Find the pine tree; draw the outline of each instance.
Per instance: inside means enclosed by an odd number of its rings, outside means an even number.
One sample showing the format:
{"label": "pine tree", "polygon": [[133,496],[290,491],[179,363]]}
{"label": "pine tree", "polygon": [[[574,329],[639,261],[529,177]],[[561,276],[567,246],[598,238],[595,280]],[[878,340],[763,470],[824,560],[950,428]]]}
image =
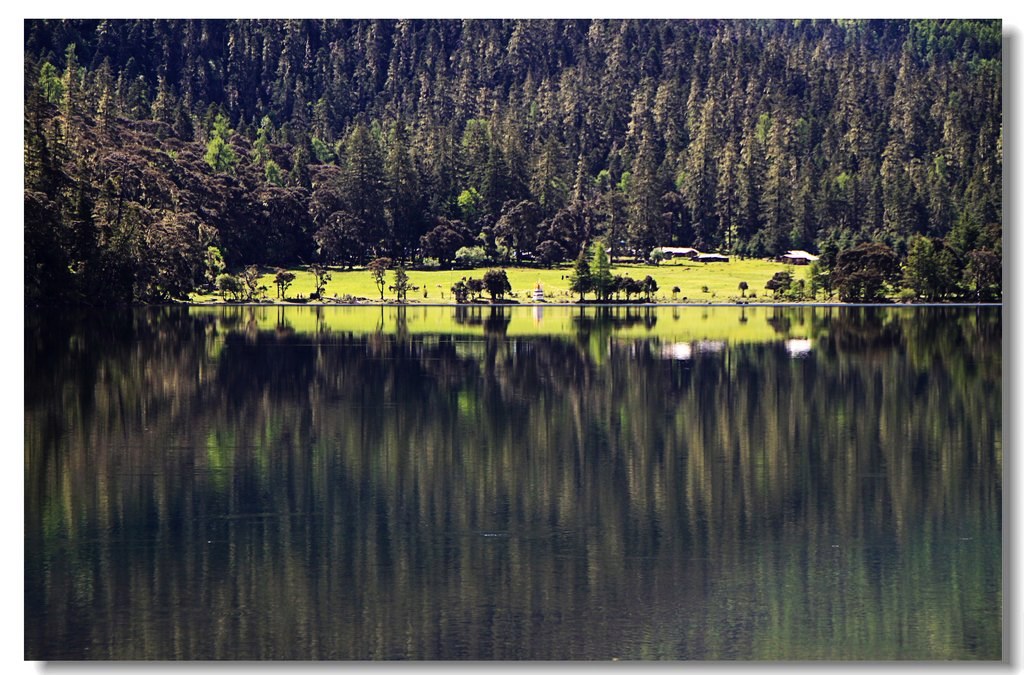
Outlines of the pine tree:
{"label": "pine tree", "polygon": [[388,135],[388,141],[384,167],[386,190],[385,206],[391,241],[394,243],[392,255],[403,261],[413,253],[416,242],[425,230],[423,218],[424,209],[421,200],[421,190],[418,172],[410,152],[410,144],[405,125],[397,121],[392,125]]}
{"label": "pine tree", "polygon": [[218,114],[214,121],[204,157],[204,161],[217,173],[232,173],[238,161],[237,153],[228,143],[228,139],[233,132],[228,125],[228,121],[224,115]]}
{"label": "pine tree", "polygon": [[533,162],[530,184],[530,191],[534,197],[540,209],[542,216],[546,218],[551,216],[565,205],[567,196],[567,188],[565,180],[567,171],[565,163],[563,147],[555,136],[549,135],[541,145]]}
{"label": "pine tree", "polygon": [[613,278],[610,261],[605,248],[601,242],[596,242],[593,247],[593,252],[590,264],[590,284],[599,301],[607,301],[613,289]]}
{"label": "pine tree", "polygon": [[344,202],[348,211],[356,217],[361,226],[360,241],[367,248],[376,252],[383,252],[391,247],[386,243],[387,231],[384,207],[385,185],[380,148],[367,126],[357,123],[346,141],[344,164],[342,168],[340,185]]}
{"label": "pine tree", "polygon": [[633,162],[628,193],[628,222],[629,244],[636,251],[646,252],[667,239],[660,205],[660,199],[665,190],[659,175],[659,162],[652,133],[644,129],[636,156]]}
{"label": "pine tree", "polygon": [[574,265],[573,271],[570,276],[570,282],[569,291],[580,295],[580,302],[585,301],[585,295],[593,290],[593,286],[591,266],[584,248],[579,254]]}

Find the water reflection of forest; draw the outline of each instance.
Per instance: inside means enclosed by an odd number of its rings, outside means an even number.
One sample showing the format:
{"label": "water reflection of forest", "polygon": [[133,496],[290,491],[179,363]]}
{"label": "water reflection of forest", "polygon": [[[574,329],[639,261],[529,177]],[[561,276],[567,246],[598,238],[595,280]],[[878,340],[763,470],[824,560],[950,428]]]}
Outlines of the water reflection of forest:
{"label": "water reflection of forest", "polygon": [[994,309],[786,309],[769,315],[777,341],[704,347],[693,341],[688,358],[666,357],[667,340],[636,338],[627,329],[659,321],[659,313],[581,313],[567,336],[507,337],[510,311],[482,307],[461,317],[484,328],[480,334],[347,333],[265,329],[241,312],[194,316],[184,309],[156,309],[99,318],[58,317],[26,326],[26,648],[66,640],[68,654],[80,658],[266,657],[291,658],[643,658],[1000,658],[1001,318]]}

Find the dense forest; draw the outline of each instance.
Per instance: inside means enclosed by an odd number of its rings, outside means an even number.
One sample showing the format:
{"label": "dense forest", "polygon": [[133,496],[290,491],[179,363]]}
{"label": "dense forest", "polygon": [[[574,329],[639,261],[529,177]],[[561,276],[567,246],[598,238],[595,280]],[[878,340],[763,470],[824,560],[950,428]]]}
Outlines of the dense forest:
{"label": "dense forest", "polygon": [[182,298],[224,266],[320,264],[357,266],[382,255],[413,265],[448,265],[461,247],[478,246],[497,264],[572,261],[589,242],[602,239],[616,257],[645,257],[655,245],[683,245],[749,256],[776,255],[790,248],[841,253],[868,242],[901,264],[904,275],[923,297],[997,297],[1001,272],[1002,93],[1000,21],[359,20],[29,20],[25,22],[25,302],[146,302]]}

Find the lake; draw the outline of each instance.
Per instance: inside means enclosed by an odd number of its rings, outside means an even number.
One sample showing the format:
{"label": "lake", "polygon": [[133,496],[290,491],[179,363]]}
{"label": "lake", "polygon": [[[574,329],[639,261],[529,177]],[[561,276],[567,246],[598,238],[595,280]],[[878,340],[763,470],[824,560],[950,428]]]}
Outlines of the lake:
{"label": "lake", "polygon": [[260,307],[155,308],[28,315],[25,328],[25,653],[26,659],[623,659],[1000,659],[1002,655],[1002,328],[1000,307],[537,307]]}

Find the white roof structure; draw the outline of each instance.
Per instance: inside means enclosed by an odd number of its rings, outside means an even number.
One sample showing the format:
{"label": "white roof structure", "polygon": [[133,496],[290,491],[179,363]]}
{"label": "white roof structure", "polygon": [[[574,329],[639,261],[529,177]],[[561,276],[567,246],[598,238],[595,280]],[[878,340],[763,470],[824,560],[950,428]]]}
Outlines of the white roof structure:
{"label": "white roof structure", "polygon": [[810,262],[818,261],[820,257],[801,250],[791,250],[782,256],[785,258],[806,260]]}
{"label": "white roof structure", "polygon": [[697,249],[688,247],[669,247],[663,246],[658,249],[664,253],[675,255],[688,255],[698,253]]}

